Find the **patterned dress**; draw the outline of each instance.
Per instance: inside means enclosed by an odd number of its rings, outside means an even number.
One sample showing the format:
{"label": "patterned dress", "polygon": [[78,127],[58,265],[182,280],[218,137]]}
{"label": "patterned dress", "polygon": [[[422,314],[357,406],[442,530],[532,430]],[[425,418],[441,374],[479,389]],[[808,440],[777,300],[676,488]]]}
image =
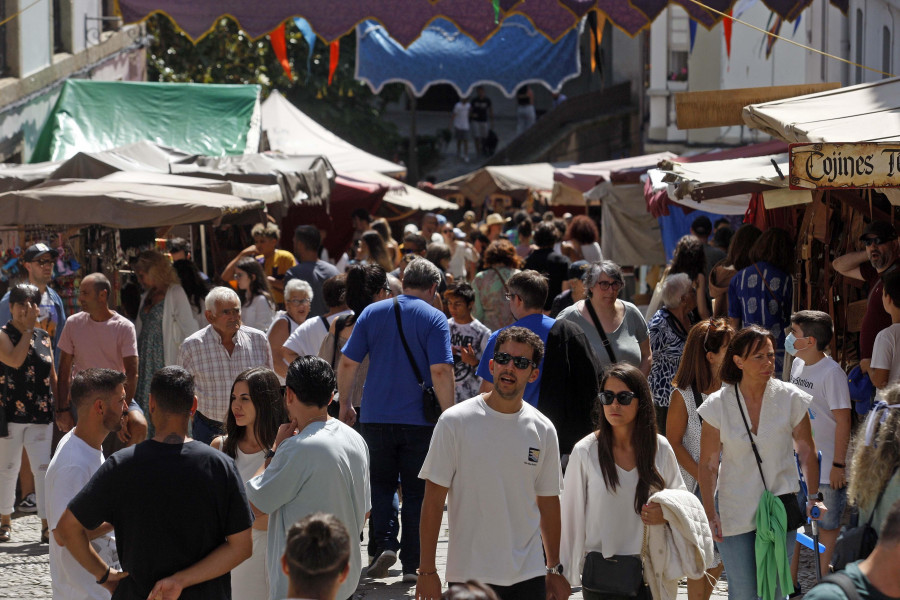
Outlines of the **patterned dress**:
{"label": "patterned dress", "polygon": [[148,410],[149,393],[151,381],[154,373],[165,366],[163,333],[162,328],[162,319],[165,301],[161,301],[152,307],[149,312],[141,313],[142,325],[141,332],[138,338],[139,372],[136,394],[136,400],[145,412]]}
{"label": "patterned dress", "polygon": [[[26,424],[49,424],[53,421],[50,375],[52,367],[52,351],[49,333],[37,328],[33,330],[30,348],[22,365],[16,369],[0,362],[0,403],[5,410],[8,422]],[[3,328],[13,346],[17,345],[23,335],[10,321]]]}
{"label": "patterned dress", "polygon": [[648,379],[653,396],[654,404],[661,407],[668,407],[672,390],[671,382],[677,370],[687,337],[687,333],[677,318],[665,308],[660,308],[649,322],[649,337],[653,360]]}

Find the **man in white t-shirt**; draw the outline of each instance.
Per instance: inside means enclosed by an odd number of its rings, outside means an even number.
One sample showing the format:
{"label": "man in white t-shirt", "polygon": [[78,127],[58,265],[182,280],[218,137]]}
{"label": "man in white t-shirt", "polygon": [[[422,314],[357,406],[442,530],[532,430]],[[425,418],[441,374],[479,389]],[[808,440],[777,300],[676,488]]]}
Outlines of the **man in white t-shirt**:
{"label": "man in white t-shirt", "polygon": [[[45,477],[46,505],[49,528],[53,533],[50,538],[50,569],[53,598],[57,600],[109,600],[110,594],[105,587],[97,584],[93,575],[82,567],[57,538],[56,527],[69,502],[88,482],[104,461],[101,446],[108,433],[119,431],[123,427],[124,416],[128,409],[125,388],[126,377],[124,373],[110,369],[93,368],[80,371],[73,380],[70,391],[73,405],[77,411],[78,418],[77,425],[62,438],[50,463]],[[112,528],[108,523],[92,532],[92,544],[108,563],[116,563],[115,542],[111,534]]]}
{"label": "man in white t-shirt", "polygon": [[445,503],[449,492],[449,516],[450,534],[445,577],[450,584],[475,579],[490,585],[502,600],[566,599],[571,591],[559,565],[561,469],[556,431],[549,420],[522,399],[526,384],[537,379],[544,346],[537,334],[520,326],[502,329],[496,340],[496,351],[490,365],[494,380],[493,390],[448,408],[438,421],[419,477],[427,481],[420,522],[421,552],[416,598],[437,600],[441,595],[441,579],[436,570],[435,552]]}
{"label": "man in white t-shirt", "polygon": [[883,391],[888,385],[900,381],[900,271],[892,271],[882,275],[883,290],[882,295],[882,301],[884,308],[891,318],[892,324],[879,332],[875,338],[869,370],[869,375],[873,384],[877,389],[876,400],[883,400]]}
{"label": "man in white t-shirt", "polygon": [[457,144],[457,156],[468,162],[468,142],[470,125],[469,121],[470,113],[470,105],[467,97],[462,97],[455,105],[452,111],[451,119],[455,137]]}
{"label": "man in white t-shirt", "polygon": [[[822,311],[804,310],[792,314],[790,332],[785,341],[785,350],[796,357],[791,368],[791,383],[813,396],[808,410],[816,447],[822,454],[818,489],[822,494],[828,511],[819,522],[821,541],[827,548],[820,558],[823,573],[827,573],[835,542],[840,529],[840,521],[846,502],[846,459],[851,427],[851,406],[847,376],[836,361],[824,353],[833,336],[833,322],[828,314]],[[795,547],[792,562],[793,581],[797,583],[797,570],[799,566],[799,547]],[[807,499],[799,498],[804,505]]]}

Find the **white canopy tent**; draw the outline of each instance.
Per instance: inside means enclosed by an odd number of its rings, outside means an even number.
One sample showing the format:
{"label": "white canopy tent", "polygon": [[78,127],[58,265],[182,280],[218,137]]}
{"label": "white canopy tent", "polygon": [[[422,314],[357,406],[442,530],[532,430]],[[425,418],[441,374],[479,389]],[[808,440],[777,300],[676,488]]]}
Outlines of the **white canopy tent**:
{"label": "white canopy tent", "polygon": [[262,104],[262,126],[268,141],[270,149],[293,155],[324,155],[340,174],[361,171],[374,171],[382,173],[401,175],[407,171],[405,167],[369,153],[347,142],[316,122],[291,103],[275,89]]}
{"label": "white canopy tent", "polygon": [[660,160],[675,158],[676,154],[666,151],[658,153],[592,163],[582,163],[560,168],[554,170],[554,184],[550,204],[555,205],[580,206],[586,205],[584,194],[604,181],[610,181],[614,172],[656,166]]}
{"label": "white canopy tent", "polygon": [[458,189],[460,193],[471,200],[475,206],[481,206],[491,194],[529,191],[539,193],[548,197],[553,189],[553,176],[556,165],[549,163],[533,163],[528,164],[501,166],[488,166],[467,174],[439,183],[435,187],[439,189]]}
{"label": "white canopy tent", "polygon": [[900,77],[869,83],[841,88],[835,90],[747,106],[743,110],[743,119],[748,126],[791,143],[806,142],[879,142],[900,140]]}
{"label": "white canopy tent", "polygon": [[388,188],[383,198],[383,202],[393,205],[399,209],[425,211],[454,210],[458,208],[455,203],[449,202],[415,187],[404,183],[386,175],[372,171],[368,172],[362,171],[353,173],[340,175],[346,179],[379,184]]}

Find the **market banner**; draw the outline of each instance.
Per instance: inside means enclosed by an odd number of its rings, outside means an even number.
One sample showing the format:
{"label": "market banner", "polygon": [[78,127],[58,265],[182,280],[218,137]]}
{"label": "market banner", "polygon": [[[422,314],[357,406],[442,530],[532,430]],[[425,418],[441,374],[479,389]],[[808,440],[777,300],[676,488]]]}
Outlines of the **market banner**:
{"label": "market banner", "polygon": [[356,79],[367,82],[376,94],[388,82],[402,82],[411,86],[417,96],[423,95],[432,84],[447,83],[453,86],[461,96],[469,96],[477,85],[492,84],[500,88],[507,97],[513,97],[519,86],[526,83],[540,83],[553,91],[559,91],[564,82],[580,74],[579,29],[573,30],[556,43],[552,43],[537,32],[532,24],[523,16],[515,15],[501,22],[500,32],[480,46],[459,31],[452,22],[438,18],[422,32],[422,36],[406,49],[389,35],[385,27],[374,21],[368,21],[357,28]]}
{"label": "market banner", "polygon": [[817,143],[815,144],[791,144],[789,150],[790,190],[804,189],[873,188],[900,187],[900,143]]}

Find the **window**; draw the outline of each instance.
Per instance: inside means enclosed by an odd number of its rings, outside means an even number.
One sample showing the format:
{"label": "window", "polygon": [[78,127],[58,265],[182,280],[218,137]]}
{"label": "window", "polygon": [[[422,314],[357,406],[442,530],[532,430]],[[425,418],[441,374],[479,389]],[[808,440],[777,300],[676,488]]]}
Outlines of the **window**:
{"label": "window", "polygon": [[882,64],[881,69],[885,74],[881,76],[884,80],[890,76],[886,74],[891,72],[891,33],[889,28],[886,25],[883,29],[882,50]]}

